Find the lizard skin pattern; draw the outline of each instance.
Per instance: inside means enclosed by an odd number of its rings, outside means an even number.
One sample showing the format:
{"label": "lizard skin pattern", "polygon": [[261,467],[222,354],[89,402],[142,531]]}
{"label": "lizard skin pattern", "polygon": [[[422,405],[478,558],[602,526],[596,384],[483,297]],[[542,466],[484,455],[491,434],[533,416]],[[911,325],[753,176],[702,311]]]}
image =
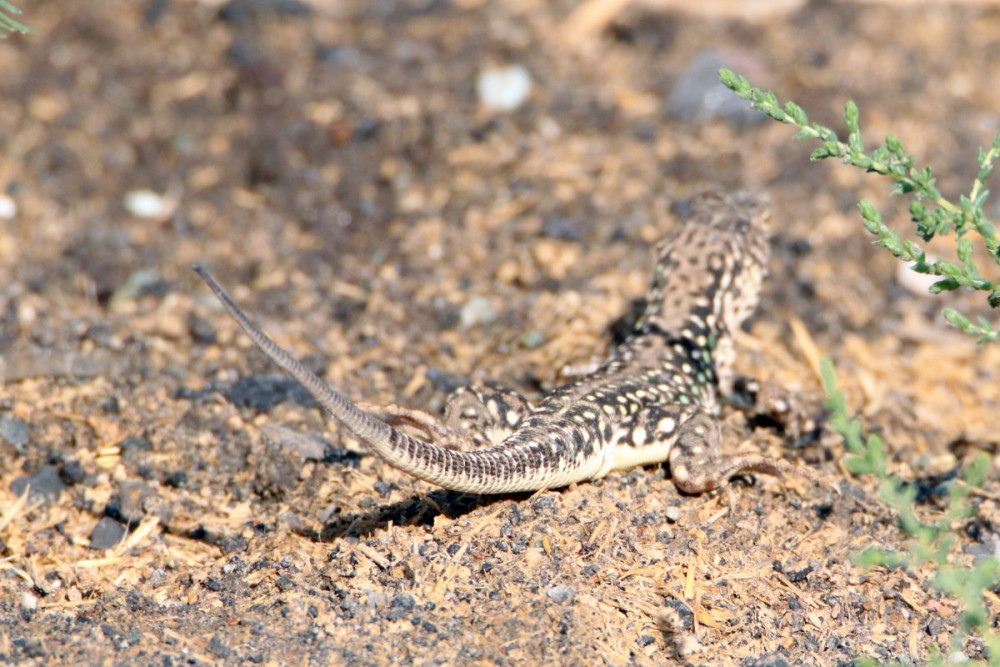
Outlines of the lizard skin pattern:
{"label": "lizard skin pattern", "polygon": [[[756,308],[768,258],[768,213],[765,202],[749,193],[709,191],[692,199],[690,213],[672,238],[658,246],[655,273],[643,312],[630,335],[598,369],[544,395],[534,404],[510,389],[463,387],[450,396],[443,421],[422,411],[395,406],[360,406],[333,388],[266,336],[239,308],[203,268],[194,267],[238,324],[270,359],[303,385],[326,411],[388,463],[419,478],[452,490],[484,494],[534,491],[602,477],[612,471],[668,461],[676,488],[686,493],[701,493],[717,488],[734,475],[753,471],[779,474],[791,471],[815,479],[815,474],[785,461],[754,454],[725,458],[720,455],[719,397],[732,390],[733,333]],[[405,424],[423,432],[425,438],[414,437],[399,427]]]}

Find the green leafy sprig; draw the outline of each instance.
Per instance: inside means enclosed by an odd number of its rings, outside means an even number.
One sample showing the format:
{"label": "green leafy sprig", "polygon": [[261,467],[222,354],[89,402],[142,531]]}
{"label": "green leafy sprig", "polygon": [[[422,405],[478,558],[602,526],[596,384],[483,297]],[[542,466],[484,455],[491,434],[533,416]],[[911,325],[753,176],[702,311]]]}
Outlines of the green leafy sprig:
{"label": "green leafy sprig", "polygon": [[[782,107],[775,93],[753,87],[745,78],[723,68],[720,72],[721,81],[739,97],[750,101],[751,106],[776,121],[797,127],[796,140],[815,139],[822,145],[811,153],[811,160],[835,158],[846,164],[888,177],[896,181],[891,193],[913,196],[909,211],[918,236],[927,243],[937,235],[946,236],[953,231],[958,239],[957,263],[929,258],[921,247],[885,225],[878,210],[868,200],[861,200],[859,207],[866,230],[877,237],[876,245],[887,249],[893,256],[909,264],[914,272],[940,277],[929,289],[934,294],[963,287],[987,293],[987,301],[991,308],[1000,308],[1000,285],[982,277],[974,259],[975,245],[966,235],[972,233],[980,239],[986,255],[1000,266],[1000,233],[983,211],[990,192],[984,187],[1000,155],[1000,133],[996,136],[990,148],[979,150],[977,175],[968,195],[961,195],[957,204],[943,196],[929,167],[917,167],[913,156],[908,154],[900,140],[890,134],[883,144],[867,153],[859,124],[859,113],[856,103],[849,101],[845,106],[844,120],[848,133],[846,142],[840,140],[834,130],[815,122],[810,123],[804,109],[790,100]],[[981,343],[1000,339],[1000,332],[982,317],[975,323],[954,309],[946,308],[943,315],[949,323],[978,338]]]}
{"label": "green leafy sprig", "polygon": [[5,38],[7,32],[27,34],[32,32],[31,29],[13,18],[12,15],[20,15],[21,11],[16,7],[6,0],[0,0],[0,39]]}
{"label": "green leafy sprig", "polygon": [[[856,475],[874,475],[879,483],[878,495],[881,501],[896,511],[900,528],[910,539],[909,550],[893,552],[872,546],[856,556],[855,560],[861,567],[913,568],[929,564],[934,570],[932,585],[939,591],[955,599],[960,605],[959,630],[952,639],[949,656],[961,656],[965,641],[972,632],[982,638],[989,656],[988,665],[1000,664],[1000,635],[992,627],[992,621],[985,603],[984,592],[1000,587],[1000,562],[995,555],[983,558],[971,568],[955,564],[960,525],[976,513],[969,497],[972,490],[983,485],[989,470],[989,457],[982,453],[964,472],[961,479],[952,481],[948,487],[948,507],[935,523],[923,523],[915,513],[916,486],[905,484],[888,472],[885,443],[878,434],[863,435],[861,422],[849,416],[843,392],[838,387],[834,367],[828,358],[821,362],[822,383],[827,396],[826,407],[831,412],[830,424],[843,438],[848,454],[844,460],[848,470]],[[931,664],[941,665],[950,664],[944,656],[932,656]]]}

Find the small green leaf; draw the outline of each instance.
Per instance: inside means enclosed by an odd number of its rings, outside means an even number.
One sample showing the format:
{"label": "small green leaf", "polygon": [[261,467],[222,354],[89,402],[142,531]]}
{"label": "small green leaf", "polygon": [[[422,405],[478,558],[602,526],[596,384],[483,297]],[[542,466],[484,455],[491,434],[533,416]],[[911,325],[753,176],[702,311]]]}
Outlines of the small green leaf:
{"label": "small green leaf", "polygon": [[931,294],[938,294],[944,291],[951,291],[957,289],[961,286],[959,282],[952,278],[948,278],[934,283],[928,288]]}
{"label": "small green leaf", "polygon": [[962,314],[958,311],[952,308],[946,308],[943,312],[943,316],[946,321],[955,326],[964,330],[972,327],[971,322]]}
{"label": "small green leaf", "polygon": [[785,107],[785,112],[798,126],[808,126],[808,119],[804,110],[792,101],[787,101]]}
{"label": "small green leaf", "polygon": [[820,362],[820,368],[821,382],[824,392],[831,396],[838,393],[837,384],[837,378],[835,368],[832,361],[829,357],[825,357]]}
{"label": "small green leaf", "polygon": [[851,164],[867,171],[874,171],[874,163],[872,159],[863,155],[857,155],[851,159]]}
{"label": "small green leaf", "polygon": [[827,148],[825,146],[814,149],[810,154],[810,161],[819,161],[831,157],[831,155]]}
{"label": "small green leaf", "polygon": [[747,79],[742,76],[737,75],[729,69],[724,68],[719,70],[720,81],[727,87],[743,99],[749,99],[752,95],[752,88]]}
{"label": "small green leaf", "polygon": [[858,127],[859,113],[857,105],[852,101],[848,101],[845,105],[844,120],[845,124],[850,134],[858,133],[859,131]]}
{"label": "small green leaf", "polygon": [[985,482],[990,470],[990,457],[982,451],[966,469],[963,475],[964,482],[973,487],[981,487]]}
{"label": "small green leaf", "polygon": [[868,200],[864,199],[859,202],[858,207],[863,218],[867,221],[877,222],[880,226],[883,224],[881,215],[874,205]]}
{"label": "small green leaf", "polygon": [[886,147],[892,154],[899,158],[904,157],[905,153],[902,144],[898,138],[892,135],[888,135],[886,138]]}
{"label": "small green leaf", "polygon": [[864,151],[864,146],[862,137],[859,131],[855,131],[850,133],[848,137],[848,146],[852,155],[856,157],[863,157]]}
{"label": "small green leaf", "polygon": [[979,273],[972,260],[973,248],[972,244],[967,238],[963,238],[958,242],[957,252],[957,256],[962,263],[966,273],[970,277],[975,278],[979,278]]}

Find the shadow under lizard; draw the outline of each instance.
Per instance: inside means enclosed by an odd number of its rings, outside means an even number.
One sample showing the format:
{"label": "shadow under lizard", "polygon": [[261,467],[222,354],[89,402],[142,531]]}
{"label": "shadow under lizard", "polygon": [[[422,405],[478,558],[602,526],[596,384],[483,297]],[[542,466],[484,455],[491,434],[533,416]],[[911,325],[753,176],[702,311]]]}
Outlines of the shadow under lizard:
{"label": "shadow under lizard", "polygon": [[[380,457],[405,472],[448,489],[479,494],[510,493],[562,487],[575,482],[598,479],[615,470],[668,461],[675,486],[684,493],[702,493],[717,488],[734,475],[753,471],[777,474],[793,472],[816,480],[814,472],[782,460],[754,454],[725,458],[719,452],[722,436],[718,418],[720,396],[732,392],[733,333],[756,308],[768,258],[768,212],[764,201],[748,193],[710,191],[692,199],[690,214],[671,238],[658,246],[655,273],[647,298],[647,306],[630,335],[598,369],[544,395],[534,404],[514,391],[487,387],[463,387],[450,395],[443,420],[421,411],[395,406],[360,406],[332,387],[265,335],[201,266],[194,267],[238,324],[270,359],[303,385],[320,405]],[[426,439],[414,437],[399,428],[403,423],[422,431]]]}

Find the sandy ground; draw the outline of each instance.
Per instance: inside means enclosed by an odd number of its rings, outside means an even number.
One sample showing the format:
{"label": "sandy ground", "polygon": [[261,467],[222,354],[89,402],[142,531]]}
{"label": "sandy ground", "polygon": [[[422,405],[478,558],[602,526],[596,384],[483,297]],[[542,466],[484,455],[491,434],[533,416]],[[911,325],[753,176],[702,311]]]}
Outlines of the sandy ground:
{"label": "sandy ground", "polygon": [[[701,2],[695,15],[661,3],[577,3],[524,0],[298,3],[294,0],[33,2],[23,17],[36,34],[0,42],[0,191],[15,208],[0,227],[0,661],[55,664],[559,664],[848,665],[863,656],[920,662],[953,636],[957,603],[932,593],[928,570],[862,572],[850,559],[866,545],[906,548],[891,514],[876,501],[874,483],[844,473],[840,439],[827,428],[802,439],[727,412],[727,449],[767,452],[817,468],[842,490],[764,477],[706,497],[681,496],[661,466],[532,496],[486,498],[443,492],[386,466],[320,415],[239,333],[188,267],[207,264],[277,340],[354,398],[438,411],[451,388],[469,382],[496,381],[534,396],[609,349],[646,287],[653,245],[672,229],[685,198],[708,187],[753,188],[770,194],[775,220],[771,274],[757,315],[738,339],[740,371],[794,391],[822,425],[816,360],[829,354],[838,366],[852,409],[888,440],[893,471],[924,489],[919,512],[928,521],[940,515],[942,482],[979,451],[995,455],[1000,438],[1000,345],[981,349],[941,321],[944,304],[988,315],[979,296],[929,297],[865,236],[854,206],[861,195],[874,199],[908,233],[903,206],[887,203],[888,184],[841,166],[806,162],[811,146],[792,143],[790,130],[731,107],[712,108],[711,74],[720,62],[801,103],[817,120],[836,125],[845,100],[858,101],[867,137],[896,133],[956,197],[975,177],[975,150],[1000,130],[1000,11],[987,2],[964,5],[817,1],[761,16],[728,14],[729,3]],[[481,72],[510,65],[522,66],[532,81],[529,100],[510,112],[484,109],[475,90]],[[993,474],[955,553],[966,562],[994,545],[999,485]]]}

